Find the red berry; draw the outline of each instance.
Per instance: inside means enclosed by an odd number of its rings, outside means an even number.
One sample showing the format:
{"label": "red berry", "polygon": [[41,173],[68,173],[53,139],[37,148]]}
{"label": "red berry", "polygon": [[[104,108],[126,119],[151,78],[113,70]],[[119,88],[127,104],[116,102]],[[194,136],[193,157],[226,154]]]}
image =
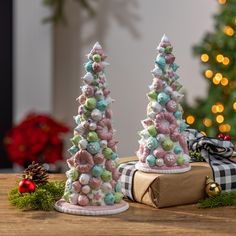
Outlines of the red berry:
{"label": "red berry", "polygon": [[221,135],[220,133],[217,137],[220,139],[224,139],[225,137],[225,135],[221,133]]}
{"label": "red berry", "polygon": [[30,192],[34,192],[36,188],[36,184],[31,180],[27,179],[22,179],[19,184],[18,187],[19,192],[22,193]]}
{"label": "red berry", "polygon": [[227,135],[225,135],[224,140],[229,141],[231,140],[231,136]]}

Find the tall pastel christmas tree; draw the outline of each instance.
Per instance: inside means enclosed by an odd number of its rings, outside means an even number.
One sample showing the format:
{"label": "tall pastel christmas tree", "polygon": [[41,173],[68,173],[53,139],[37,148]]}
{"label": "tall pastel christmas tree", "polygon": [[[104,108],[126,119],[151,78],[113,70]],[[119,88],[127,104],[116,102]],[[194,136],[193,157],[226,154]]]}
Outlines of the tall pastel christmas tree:
{"label": "tall pastel christmas tree", "polygon": [[116,142],[113,136],[113,131],[111,119],[112,115],[111,104],[114,100],[110,96],[110,92],[107,87],[107,83],[104,69],[107,64],[105,61],[106,57],[99,43],[96,43],[91,51],[88,55],[88,61],[85,65],[86,73],[83,79],[82,93],[77,99],[79,104],[78,113],[74,118],[76,125],[73,138],[71,139],[72,147],[68,150],[72,156],[67,162],[70,169],[66,174],[67,179],[63,198],[56,203],[55,208],[62,212],[74,214],[89,215],[100,215],[115,214],[123,211],[128,208],[128,204],[122,200],[123,196],[121,192],[121,186],[119,182],[120,174],[117,169],[118,161]]}
{"label": "tall pastel christmas tree", "polygon": [[137,155],[139,159],[138,163],[136,164],[136,168],[145,172],[168,173],[177,173],[189,171],[191,168],[189,162],[187,143],[183,134],[184,130],[188,127],[182,118],[183,110],[180,104],[180,101],[183,97],[181,90],[182,85],[178,81],[179,77],[176,72],[178,68],[177,64],[174,62],[175,58],[172,52],[172,47],[167,37],[164,35],[158,47],[157,48],[158,54],[155,61],[155,67],[152,72],[154,78],[152,83],[149,87],[150,91],[147,95],[149,100],[149,103],[147,107],[147,118],[141,122],[144,129],[139,133],[141,137],[139,141],[140,146]]}

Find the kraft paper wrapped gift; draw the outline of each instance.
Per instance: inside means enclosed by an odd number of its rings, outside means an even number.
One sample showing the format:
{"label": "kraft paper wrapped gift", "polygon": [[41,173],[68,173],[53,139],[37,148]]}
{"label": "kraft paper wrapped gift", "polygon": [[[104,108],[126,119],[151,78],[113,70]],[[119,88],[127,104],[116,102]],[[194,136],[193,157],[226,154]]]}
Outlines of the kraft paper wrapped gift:
{"label": "kraft paper wrapped gift", "polygon": [[[146,173],[139,171],[135,171],[132,182],[132,190],[133,200],[156,208],[160,208],[180,205],[197,203],[200,200],[206,198],[205,191],[205,186],[206,176],[213,177],[212,170],[208,163],[204,162],[196,162],[191,164],[192,170],[184,173],[174,174],[166,174]],[[138,159],[135,157],[130,157],[128,158],[122,158],[120,163],[125,163],[136,160]],[[232,158],[233,161],[236,161],[236,158]]]}

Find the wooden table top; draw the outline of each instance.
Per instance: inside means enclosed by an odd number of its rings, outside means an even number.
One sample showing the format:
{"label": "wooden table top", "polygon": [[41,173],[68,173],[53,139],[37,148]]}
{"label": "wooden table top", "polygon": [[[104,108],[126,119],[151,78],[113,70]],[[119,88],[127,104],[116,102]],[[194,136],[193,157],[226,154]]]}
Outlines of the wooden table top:
{"label": "wooden table top", "polygon": [[[93,217],[85,216],[80,216],[65,214],[54,211],[47,212],[39,211],[22,211],[14,207],[9,204],[7,195],[10,189],[16,185],[17,178],[17,174],[0,174],[0,236],[7,236],[11,235],[24,236],[30,235],[31,236],[37,235],[42,236],[59,235],[77,235],[81,236],[86,235],[142,235],[146,236],[159,234],[160,236],[165,235],[202,235],[206,236],[211,235],[236,235],[236,207],[227,207],[211,209],[199,209],[194,205],[189,205],[160,209],[156,209],[140,204],[130,202],[130,207],[127,211],[117,215]],[[52,175],[51,179],[61,180],[65,179],[65,175],[60,174],[56,175]]]}

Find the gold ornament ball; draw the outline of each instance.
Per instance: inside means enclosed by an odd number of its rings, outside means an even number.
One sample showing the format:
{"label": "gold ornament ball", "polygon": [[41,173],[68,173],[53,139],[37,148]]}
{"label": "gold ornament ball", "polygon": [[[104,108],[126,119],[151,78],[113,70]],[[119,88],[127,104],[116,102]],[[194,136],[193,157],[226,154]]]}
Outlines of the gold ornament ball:
{"label": "gold ornament ball", "polygon": [[206,183],[205,191],[209,198],[210,197],[215,197],[219,195],[220,195],[222,190],[220,185],[214,181],[214,180],[207,176]]}

